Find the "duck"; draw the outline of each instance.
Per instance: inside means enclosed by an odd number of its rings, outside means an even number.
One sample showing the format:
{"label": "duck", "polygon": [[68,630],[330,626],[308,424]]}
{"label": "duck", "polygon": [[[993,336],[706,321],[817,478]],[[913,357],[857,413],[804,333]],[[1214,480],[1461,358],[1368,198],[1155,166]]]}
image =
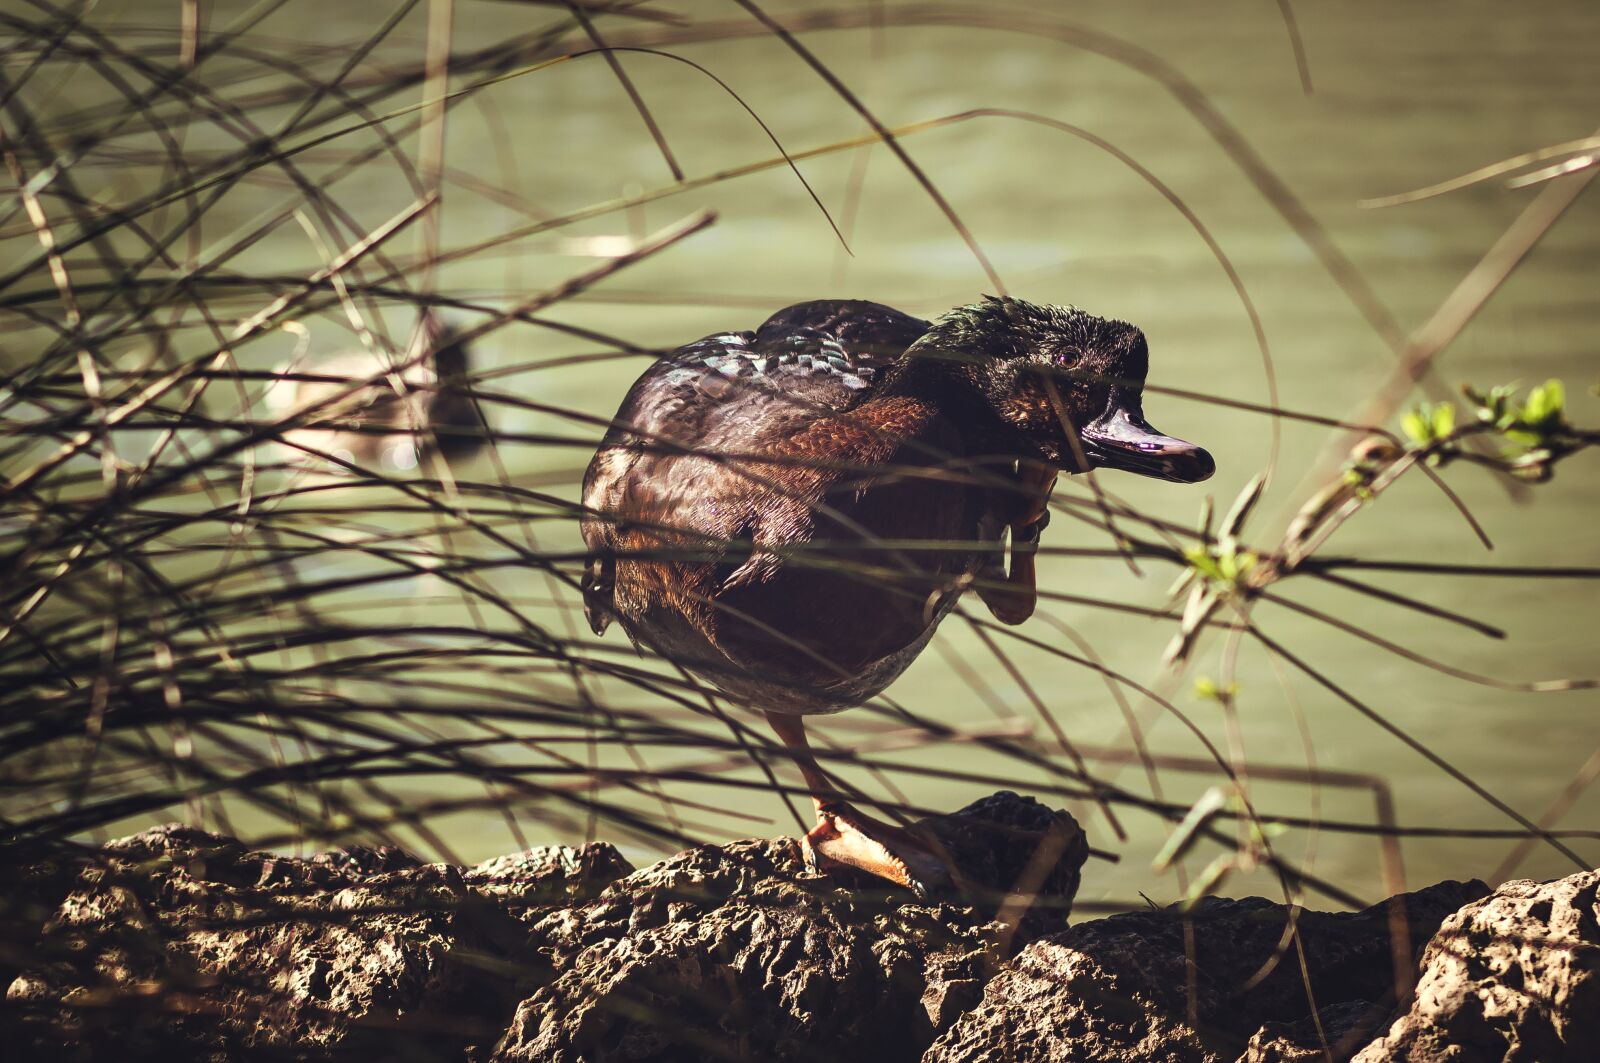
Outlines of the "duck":
{"label": "duck", "polygon": [[1216,469],[1210,453],[1195,444],[1159,433],[1145,418],[1142,399],[1149,358],[1146,337],[1138,327],[1073,308],[990,295],[929,321],[869,300],[817,300],[780,309],[753,331],[720,331],[655,359],[627,391],[583,478],[580,526],[587,553],[580,585],[586,617],[598,637],[615,621],[640,649],[658,654],[762,714],[796,764],[814,803],[817,823],[800,840],[806,863],[816,870],[849,867],[925,895],[950,881],[949,870],[931,846],[906,829],[856,809],[815,759],[806,731],[806,718],[857,707],[891,685],[928,645],[940,622],[970,590],[1004,624],[1024,623],[1038,601],[1034,557],[1056,477],[1107,468],[1186,485],[1206,480]]}
{"label": "duck", "polygon": [[324,476],[349,477],[358,468],[393,475],[423,471],[434,455],[455,467],[480,452],[489,436],[488,425],[470,391],[471,355],[459,329],[426,311],[416,325],[423,357],[386,356],[370,350],[347,351],[309,363],[297,358],[276,370],[265,394],[270,411],[290,426],[274,441],[287,467]]}

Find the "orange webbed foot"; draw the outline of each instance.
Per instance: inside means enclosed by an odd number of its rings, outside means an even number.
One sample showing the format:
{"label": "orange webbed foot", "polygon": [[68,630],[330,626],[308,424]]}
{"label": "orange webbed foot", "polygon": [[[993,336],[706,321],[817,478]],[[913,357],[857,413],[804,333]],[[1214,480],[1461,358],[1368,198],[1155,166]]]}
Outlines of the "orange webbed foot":
{"label": "orange webbed foot", "polygon": [[853,867],[910,889],[918,898],[924,899],[950,882],[950,874],[944,863],[923,843],[904,830],[872,818],[843,803],[829,803],[818,806],[818,824],[801,839],[807,863],[816,870],[825,870],[831,866]]}

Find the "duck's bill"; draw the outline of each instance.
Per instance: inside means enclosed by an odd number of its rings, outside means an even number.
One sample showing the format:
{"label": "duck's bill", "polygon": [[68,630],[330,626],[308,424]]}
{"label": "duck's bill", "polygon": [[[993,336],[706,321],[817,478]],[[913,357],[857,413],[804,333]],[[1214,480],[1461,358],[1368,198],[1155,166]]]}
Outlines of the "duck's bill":
{"label": "duck's bill", "polygon": [[1160,434],[1140,416],[1122,408],[1109,412],[1084,427],[1080,433],[1085,455],[1093,466],[1120,470],[1180,483],[1196,483],[1208,479],[1215,471],[1215,462],[1206,450],[1190,442]]}

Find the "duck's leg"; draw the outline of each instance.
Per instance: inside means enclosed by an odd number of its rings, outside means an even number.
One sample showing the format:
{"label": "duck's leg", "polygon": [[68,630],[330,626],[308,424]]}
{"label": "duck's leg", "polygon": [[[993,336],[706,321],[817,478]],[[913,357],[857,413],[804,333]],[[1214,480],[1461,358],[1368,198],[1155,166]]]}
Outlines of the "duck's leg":
{"label": "duck's leg", "polygon": [[819,822],[801,839],[808,865],[821,869],[834,865],[850,866],[909,888],[921,897],[950,880],[944,864],[928,847],[903,829],[863,814],[838,797],[830,780],[818,765],[810,749],[802,716],[768,711],[767,719],[780,739],[793,754],[813,798]]}
{"label": "duck's leg", "polygon": [[1023,500],[1015,515],[1005,522],[1011,533],[1011,555],[1009,572],[997,563],[986,565],[982,575],[990,585],[977,587],[978,595],[995,617],[1006,624],[1020,624],[1031,616],[1037,602],[1035,554],[1039,534],[1048,523],[1048,501],[1057,476],[1056,469],[1024,461],[1017,474],[1019,488],[1023,493]]}

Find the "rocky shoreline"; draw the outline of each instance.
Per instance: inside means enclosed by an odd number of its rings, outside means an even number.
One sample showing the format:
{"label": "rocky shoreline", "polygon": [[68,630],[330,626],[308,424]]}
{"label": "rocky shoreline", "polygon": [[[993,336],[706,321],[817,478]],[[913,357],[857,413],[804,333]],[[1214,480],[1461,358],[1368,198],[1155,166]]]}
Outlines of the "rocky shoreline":
{"label": "rocky shoreline", "polygon": [[[965,874],[956,894],[928,900],[807,870],[790,838],[697,847],[636,871],[608,843],[536,849],[469,868],[424,863],[398,849],[345,848],[302,860],[248,849],[232,839],[180,826],[156,828],[71,859],[12,861],[2,870],[0,984],[8,986],[0,1027],[11,1058],[88,1059],[637,1060],[1052,1060],[1589,1060],[1600,1050],[1600,872],[1544,883],[1444,882],[1356,913],[1294,912],[1264,899],[1206,899],[1187,914],[1159,908],[1067,924],[1086,847],[1071,818],[1004,791],[928,824]],[[1397,968],[1416,989],[1395,996],[1397,957],[1389,931],[1398,912],[1407,929]],[[1020,880],[1039,896],[1024,914],[1005,899]]]}

